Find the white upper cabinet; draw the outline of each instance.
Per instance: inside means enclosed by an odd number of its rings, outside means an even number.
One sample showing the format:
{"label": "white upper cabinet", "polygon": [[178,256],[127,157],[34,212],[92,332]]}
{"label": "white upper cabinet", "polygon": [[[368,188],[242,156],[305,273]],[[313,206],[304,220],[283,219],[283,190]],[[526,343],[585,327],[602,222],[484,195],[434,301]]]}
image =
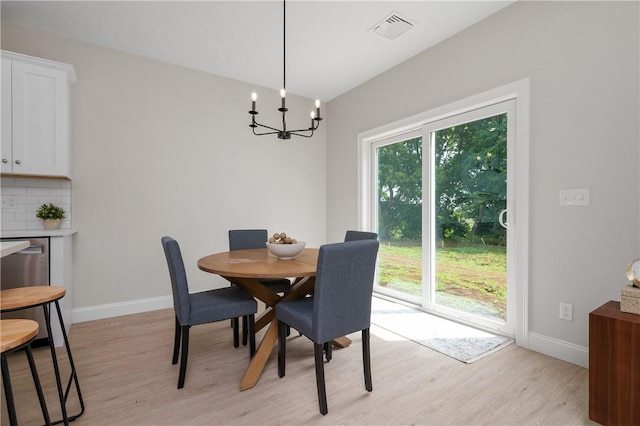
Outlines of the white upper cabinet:
{"label": "white upper cabinet", "polygon": [[70,178],[70,136],[69,113],[70,86],[76,81],[74,68],[70,65],[2,51],[2,82],[1,171],[8,174],[61,177]]}

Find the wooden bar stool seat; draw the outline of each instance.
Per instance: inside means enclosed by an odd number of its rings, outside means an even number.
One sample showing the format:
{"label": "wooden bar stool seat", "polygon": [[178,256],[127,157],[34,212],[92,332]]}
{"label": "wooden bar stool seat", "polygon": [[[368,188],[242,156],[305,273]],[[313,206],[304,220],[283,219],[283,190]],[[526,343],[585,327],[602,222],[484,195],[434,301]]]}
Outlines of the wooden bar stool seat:
{"label": "wooden bar stool seat", "polygon": [[8,319],[4,320],[0,320],[0,340],[1,360],[2,378],[10,423],[12,426],[17,424],[17,418],[8,367],[7,354],[24,349],[26,353],[40,405],[46,425],[51,424],[42,389],[33,357],[30,344],[35,338],[39,331],[39,327],[38,323],[32,320],[24,319]]}
{"label": "wooden bar stool seat", "polygon": [[[66,425],[83,414],[85,408],[74,362],[59,303],[60,299],[65,296],[66,290],[63,286],[30,286],[0,290],[0,309],[2,313],[41,306],[43,308],[49,343],[63,419],[53,422],[52,424],[64,423]],[[55,305],[71,370],[66,389],[63,389],[51,326],[51,302]],[[66,403],[71,387],[74,382],[80,405],[80,412],[72,416],[67,416]]]}
{"label": "wooden bar stool seat", "polygon": [[62,298],[66,293],[66,288],[59,286],[29,286],[23,287],[1,290],[0,309],[2,312],[6,312],[30,308],[53,302]]}

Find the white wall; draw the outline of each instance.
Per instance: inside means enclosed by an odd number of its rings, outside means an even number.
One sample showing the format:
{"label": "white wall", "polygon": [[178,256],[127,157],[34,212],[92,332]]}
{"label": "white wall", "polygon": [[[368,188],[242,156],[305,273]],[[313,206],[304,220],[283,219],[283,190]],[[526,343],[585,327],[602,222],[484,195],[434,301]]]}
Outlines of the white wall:
{"label": "white wall", "polygon": [[[563,357],[558,351],[578,351],[583,364],[588,344],[588,313],[606,301],[620,299],[620,290],[626,284],[625,271],[627,263],[640,255],[639,160],[640,156],[639,107],[639,2],[517,2],[467,30],[422,53],[330,102],[328,112],[331,119],[327,137],[328,240],[338,239],[345,228],[357,226],[357,134],[524,78],[531,81],[530,154],[529,326],[532,347]],[[560,208],[557,203],[560,188],[591,188],[591,206],[582,208]],[[559,302],[573,303],[575,321],[569,322],[557,319]]]}
{"label": "white wall", "polygon": [[[89,319],[118,311],[117,306],[167,296],[161,301],[171,300],[167,268],[160,242],[162,235],[172,235],[181,245],[192,290],[229,285],[220,278],[197,270],[197,258],[210,253],[227,250],[227,231],[232,228],[263,227],[273,232],[285,231],[315,248],[326,241],[326,140],[324,128],[311,139],[278,140],[275,136],[252,136],[249,126],[250,93],[256,89],[260,94],[261,117],[277,125],[277,117],[266,112],[278,108],[279,96],[275,91],[224,78],[2,22],[2,49],[73,64],[79,80],[72,86],[72,189],[73,227],[79,231],[74,238],[74,310]],[[308,112],[312,100],[289,96],[290,122],[308,124]],[[145,303],[129,308],[134,312]]]}

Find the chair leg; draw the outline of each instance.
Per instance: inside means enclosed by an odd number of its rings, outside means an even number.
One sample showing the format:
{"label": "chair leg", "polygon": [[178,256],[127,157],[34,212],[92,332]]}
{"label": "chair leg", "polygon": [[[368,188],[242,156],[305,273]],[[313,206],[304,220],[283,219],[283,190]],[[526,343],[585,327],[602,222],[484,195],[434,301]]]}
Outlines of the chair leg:
{"label": "chair leg", "polygon": [[232,319],[233,323],[233,344],[234,348],[238,348],[239,346],[239,322],[238,318],[234,318]]}
{"label": "chair leg", "polygon": [[182,343],[181,352],[182,352],[178,384],[178,390],[184,387],[187,363],[188,354],[189,338],[189,326],[182,326]]}
{"label": "chair leg", "polygon": [[323,344],[318,344],[314,342],[314,353],[315,363],[316,377],[317,387],[319,406],[320,413],[324,415],[328,413],[327,401],[325,383],[324,371],[323,348]]}
{"label": "chair leg", "polygon": [[31,372],[34,383],[38,397],[43,417],[45,421],[45,425],[51,425],[51,421],[47,409],[45,400],[40,381],[38,375],[32,352],[30,345],[26,345],[25,349]]}
{"label": "chair leg", "polygon": [[331,361],[332,357],[332,343],[331,341],[323,344],[325,355],[327,362]]}
{"label": "chair leg", "polygon": [[278,376],[281,378],[285,376],[285,367],[286,351],[287,325],[279,321],[278,322],[278,331],[279,335],[278,342]]}
{"label": "chair leg", "polygon": [[179,348],[181,336],[181,326],[177,317],[176,315],[175,322],[174,345],[172,361],[172,364],[177,364],[178,360],[179,352]]}
{"label": "chair leg", "polygon": [[15,407],[12,390],[8,367],[7,360],[5,354],[2,354],[1,360],[2,380],[5,392],[5,396],[7,407],[10,425],[12,426],[17,425],[17,419]]}
{"label": "chair leg", "polygon": [[245,346],[247,345],[248,331],[247,316],[243,316],[242,319],[242,345]]}
{"label": "chair leg", "polygon": [[365,386],[367,391],[371,392],[372,390],[371,364],[370,357],[370,328],[362,329],[362,350],[363,358],[364,372]]}
{"label": "chair leg", "polygon": [[[255,316],[256,315],[252,314],[246,317],[242,317],[247,319],[248,332],[250,352],[250,356],[252,359],[256,351],[255,330]],[[244,344],[246,345],[246,341]]]}

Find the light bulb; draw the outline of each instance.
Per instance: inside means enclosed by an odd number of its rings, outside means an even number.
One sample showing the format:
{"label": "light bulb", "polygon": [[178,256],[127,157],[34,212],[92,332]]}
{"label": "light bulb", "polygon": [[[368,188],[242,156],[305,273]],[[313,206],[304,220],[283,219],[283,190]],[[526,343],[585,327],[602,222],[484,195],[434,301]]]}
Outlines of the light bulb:
{"label": "light bulb", "polygon": [[252,101],[256,101],[257,99],[257,93],[255,92],[253,92],[251,96]]}
{"label": "light bulb", "polygon": [[286,92],[284,88],[280,90],[280,96],[283,98],[285,98],[286,94]]}

